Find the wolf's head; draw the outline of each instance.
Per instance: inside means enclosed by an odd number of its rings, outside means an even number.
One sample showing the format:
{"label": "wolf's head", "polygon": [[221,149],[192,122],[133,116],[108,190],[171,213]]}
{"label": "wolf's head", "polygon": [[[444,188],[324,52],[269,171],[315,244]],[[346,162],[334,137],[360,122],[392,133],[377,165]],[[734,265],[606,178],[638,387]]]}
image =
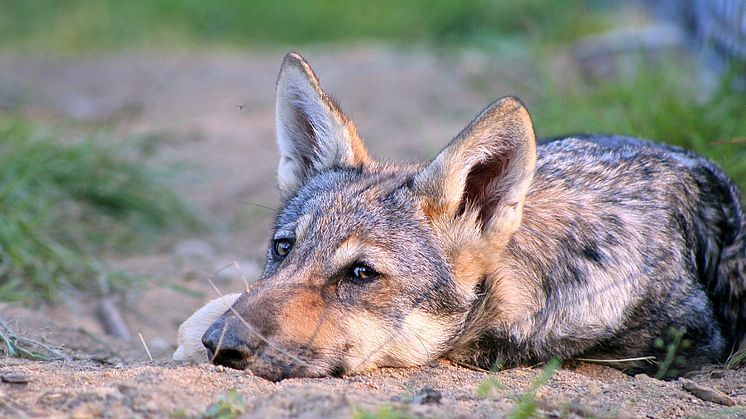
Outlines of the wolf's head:
{"label": "wolf's head", "polygon": [[351,121],[321,88],[315,74],[300,55],[292,53],[284,58],[277,85],[276,124],[280,158],[277,177],[284,205],[277,215],[262,278],[238,299],[231,309],[211,325],[202,339],[213,362],[250,371],[273,381],[289,377],[339,375],[382,366],[405,366],[423,364],[444,354],[465,334],[466,318],[486,292],[500,292],[485,282],[500,266],[500,253],[520,224],[524,199],[532,178],[535,162],[535,138],[529,115],[517,98],[503,98],[487,108],[427,165],[395,165],[377,162],[369,156]]}

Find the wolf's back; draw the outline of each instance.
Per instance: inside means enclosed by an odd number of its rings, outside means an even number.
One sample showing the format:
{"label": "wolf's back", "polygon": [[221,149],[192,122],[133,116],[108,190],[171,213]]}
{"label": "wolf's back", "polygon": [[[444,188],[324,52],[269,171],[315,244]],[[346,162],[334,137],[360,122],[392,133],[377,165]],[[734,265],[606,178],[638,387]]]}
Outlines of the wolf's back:
{"label": "wolf's back", "polygon": [[725,350],[727,355],[739,349],[739,344],[746,344],[746,218],[737,186],[718,166],[711,161],[692,152],[672,146],[652,143],[634,138],[617,137],[604,138],[600,141],[596,138],[584,138],[595,143],[649,147],[661,150],[684,164],[692,174],[698,188],[694,200],[699,202],[691,207],[697,213],[692,218],[697,221],[688,228],[692,246],[696,251],[699,279],[712,302],[715,314],[726,342]]}

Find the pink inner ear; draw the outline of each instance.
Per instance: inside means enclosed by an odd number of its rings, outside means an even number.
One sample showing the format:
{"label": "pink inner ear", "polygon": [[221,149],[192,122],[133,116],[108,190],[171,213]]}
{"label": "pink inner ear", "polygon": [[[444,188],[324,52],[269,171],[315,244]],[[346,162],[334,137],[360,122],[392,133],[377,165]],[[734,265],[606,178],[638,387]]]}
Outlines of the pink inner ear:
{"label": "pink inner ear", "polygon": [[501,154],[495,154],[474,166],[469,173],[466,180],[464,194],[459,213],[463,213],[467,207],[479,210],[479,218],[483,227],[487,224],[493,215],[505,192],[505,186],[503,183],[507,174],[509,157]]}

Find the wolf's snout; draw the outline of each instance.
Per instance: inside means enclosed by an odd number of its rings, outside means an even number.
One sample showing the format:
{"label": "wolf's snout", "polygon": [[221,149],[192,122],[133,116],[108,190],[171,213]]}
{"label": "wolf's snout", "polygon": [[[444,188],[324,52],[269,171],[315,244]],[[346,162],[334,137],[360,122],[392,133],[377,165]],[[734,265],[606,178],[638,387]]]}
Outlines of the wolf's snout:
{"label": "wolf's snout", "polygon": [[221,318],[212,324],[205,333],[202,338],[202,343],[207,349],[208,355],[208,359],[216,365],[221,365],[236,369],[246,369],[259,348],[259,342],[246,336],[249,333],[242,333],[245,326],[237,324],[236,318]]}

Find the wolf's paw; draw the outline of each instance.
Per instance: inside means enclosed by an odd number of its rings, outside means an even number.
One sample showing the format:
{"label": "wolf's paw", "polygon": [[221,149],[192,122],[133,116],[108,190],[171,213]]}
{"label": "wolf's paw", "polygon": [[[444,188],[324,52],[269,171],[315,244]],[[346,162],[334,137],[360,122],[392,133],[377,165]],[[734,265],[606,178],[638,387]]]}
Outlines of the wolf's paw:
{"label": "wolf's paw", "polygon": [[222,296],[211,301],[197,311],[181,324],[178,331],[178,336],[177,340],[178,346],[173,355],[173,360],[179,361],[204,362],[208,360],[206,348],[202,344],[201,338],[208,328],[213,323],[229,309],[241,295],[240,293],[233,293]]}

